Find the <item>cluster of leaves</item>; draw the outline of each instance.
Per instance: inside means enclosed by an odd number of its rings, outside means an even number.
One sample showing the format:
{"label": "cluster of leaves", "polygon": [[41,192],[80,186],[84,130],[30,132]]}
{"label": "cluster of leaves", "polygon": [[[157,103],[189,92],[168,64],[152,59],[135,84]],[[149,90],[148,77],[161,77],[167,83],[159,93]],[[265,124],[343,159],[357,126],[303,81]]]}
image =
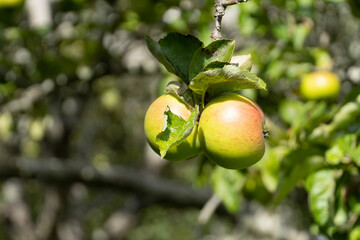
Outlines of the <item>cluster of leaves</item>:
{"label": "cluster of leaves", "polygon": [[208,100],[224,92],[246,89],[266,89],[266,84],[259,78],[255,74],[250,72],[251,68],[251,59],[250,55],[237,56],[232,58],[235,46],[235,41],[226,39],[216,40],[206,46],[198,39],[191,35],[185,35],[177,33],[170,33],[158,42],[150,38],[146,39],[148,47],[151,52],[165,67],[170,72],[176,75],[180,78],[180,84],[171,82],[164,92],[172,94],[177,97],[187,105],[192,111],[190,118],[186,121],[172,112],[171,109],[167,109],[164,114],[166,121],[166,125],[163,130],[157,137],[156,141],[159,146],[162,158],[166,155],[167,150],[172,146],[176,146],[185,140],[195,126],[201,111],[200,108],[204,108],[205,104],[205,95],[208,94]]}
{"label": "cluster of leaves", "polygon": [[267,118],[267,126],[270,130],[270,136],[265,155],[259,163],[246,170],[233,171],[211,166],[208,161],[202,162],[198,180],[202,183],[206,180],[208,173],[215,193],[222,198],[224,204],[230,212],[237,212],[243,198],[250,199],[255,199],[265,205],[277,205],[285,199],[295,190],[304,189],[307,193],[309,210],[313,218],[313,225],[311,229],[314,234],[323,233],[334,239],[346,239],[354,240],[359,238],[360,228],[359,209],[360,134],[360,92],[359,88],[350,93],[346,101],[340,106],[330,102],[320,101],[319,102],[284,99],[279,106],[279,113],[283,126]]}
{"label": "cluster of leaves", "polygon": [[[345,1],[304,1],[298,0],[293,2],[278,0],[270,4],[255,0],[243,5],[240,18],[241,32],[254,40],[254,34],[258,39],[258,47],[250,46],[247,51],[252,52],[254,61],[262,75],[269,82],[269,96],[259,96],[267,101],[259,101],[267,115],[267,126],[271,131],[265,156],[258,164],[244,173],[245,179],[241,190],[242,196],[268,203],[267,199],[272,198],[271,203],[277,204],[294,193],[306,190],[310,212],[313,218],[313,234],[324,233],[332,239],[359,239],[358,200],[359,191],[358,184],[360,139],[359,134],[360,125],[359,106],[360,90],[352,76],[345,74],[340,75],[343,84],[342,94],[336,102],[314,101],[306,101],[298,97],[299,80],[303,75],[316,69],[326,69],[340,73],[359,63],[355,54],[339,51],[338,46],[346,46],[359,41],[358,29],[348,33],[341,27],[332,30],[336,26],[346,26],[351,23],[358,25],[358,15],[353,13],[360,9],[350,0],[350,10],[345,15],[339,14],[339,9],[347,9]],[[329,37],[329,42],[324,44],[319,35],[320,32],[325,32]],[[271,35],[276,41],[263,41]],[[334,15],[338,16],[337,22],[329,19]],[[321,10],[327,9],[327,18],[323,15]],[[272,11],[278,14],[267,14]],[[275,109],[269,105],[277,105]],[[352,87],[346,88],[346,83]],[[260,190],[264,193],[259,195]]]}
{"label": "cluster of leaves", "polygon": [[[306,190],[309,204],[309,210],[313,218],[312,234],[324,233],[331,238],[350,239],[358,239],[360,235],[358,201],[359,190],[358,185],[359,161],[360,151],[359,100],[360,90],[356,87],[338,102],[312,101],[301,100],[298,96],[298,81],[302,75],[317,68],[328,69],[345,66],[346,62],[340,62],[344,53],[335,48],[336,44],[329,46],[329,49],[316,47],[306,48],[310,44],[318,45],[316,37],[317,30],[328,31],[330,24],[313,22],[319,17],[315,8],[331,9],[329,15],[334,13],[337,5],[333,2],[316,5],[314,1],[299,1],[292,4],[276,0],[274,7],[256,0],[243,5],[240,18],[241,30],[244,35],[259,36],[260,46],[255,41],[245,52],[251,52],[258,72],[270,81],[269,89],[272,95],[260,94],[259,97],[269,100],[262,105],[268,115],[267,126],[270,130],[270,138],[267,145],[267,150],[263,160],[251,168],[240,171],[227,170],[213,165],[206,160],[201,163],[198,178],[200,185],[209,179],[216,194],[222,198],[223,202],[229,211],[236,212],[241,205],[241,198],[255,199],[264,204],[279,204],[294,191]],[[191,81],[195,79],[200,82],[202,74],[197,71],[190,75],[188,86],[196,94],[203,97],[203,89],[197,89]],[[330,36],[337,40],[337,44],[351,43],[355,38],[345,38],[346,34],[329,32]],[[263,39],[270,35],[277,40],[276,45]],[[274,19],[267,14],[270,10],[280,12]],[[213,94],[211,86],[206,86],[207,96]],[[337,54],[333,60],[329,51]],[[232,67],[232,65],[225,65],[221,68]],[[205,64],[199,67],[205,70]],[[205,79],[208,84],[213,81]],[[271,21],[273,27],[268,27]]]}
{"label": "cluster of leaves", "polygon": [[[335,239],[360,239],[359,215],[358,147],[359,141],[358,87],[357,74],[352,74],[360,64],[358,45],[360,41],[359,18],[360,8],[358,0],[296,0],[292,1],[280,0],[267,1],[253,0],[227,9],[227,16],[241,10],[239,17],[233,17],[231,22],[223,20],[223,32],[225,36],[233,38],[241,52],[234,51],[234,55],[251,53],[253,71],[267,82],[269,91],[249,91],[266,113],[270,136],[265,156],[257,165],[242,171],[227,170],[213,165],[208,161],[202,161],[199,168],[198,184],[204,184],[208,179],[231,213],[241,208],[241,199],[256,200],[262,204],[277,203],[288,197],[305,210],[309,201],[314,224],[313,233],[325,233]],[[151,98],[152,80],[159,78],[160,73],[139,63],[139,57],[130,61],[128,56],[140,55],[142,59],[148,59],[144,50],[140,54],[133,51],[143,44],[143,36],[172,31],[194,34],[205,43],[210,43],[209,37],[213,22],[213,1],[163,0],[134,1],[128,0],[64,0],[52,2],[53,26],[41,32],[29,29],[28,17],[23,3],[11,8],[0,8],[0,105],[3,112],[5,104],[15,102],[34,90],[54,88],[31,105],[22,100],[21,109],[14,113],[0,113],[0,156],[6,160],[8,156],[45,157],[52,156],[69,159],[88,159],[87,163],[103,169],[117,163],[143,166],[143,132],[139,130],[146,108]],[[318,67],[329,66],[329,55],[333,64],[333,71],[339,74],[343,84],[342,92],[337,103],[307,102],[297,98],[297,86],[301,75]],[[86,237],[96,232],[111,212],[116,211],[125,197],[114,192],[115,200],[111,196],[104,198],[104,189],[96,190],[80,185],[80,194],[89,191],[89,196],[64,198],[71,204],[69,213],[79,205],[90,206],[86,219],[91,220],[91,225],[81,221],[81,225],[87,228]],[[172,208],[173,215],[159,206],[164,215],[160,218],[152,208],[146,208],[148,223],[140,214],[135,237],[128,233],[128,239],[148,238],[167,239],[175,236],[169,233],[168,219],[176,219],[174,233],[179,231],[183,219],[195,219],[196,210],[190,218],[185,213],[189,210]],[[45,186],[39,181],[23,181],[29,208],[34,215],[40,215],[39,205],[43,204]],[[165,166],[165,176],[193,182],[194,166],[198,161],[190,161]],[[197,104],[201,107],[201,94],[193,95],[188,90],[189,84],[170,85],[167,89],[184,98],[192,108]],[[0,224],[0,238],[8,239],[9,224]],[[193,220],[181,228],[189,234],[195,224]],[[214,217],[217,233],[224,220],[219,221]],[[64,219],[71,221],[73,216],[65,213]],[[298,221],[305,222],[303,216],[295,215]],[[189,73],[189,82],[195,77]],[[140,68],[130,68],[133,64]],[[352,93],[345,95],[353,87]],[[107,201],[101,203],[96,198]]]}
{"label": "cluster of leaves", "polygon": [[276,152],[280,149],[287,149],[282,158],[277,159],[269,155],[265,160],[265,165],[270,164],[278,165],[280,167],[272,171],[276,185],[274,202],[278,203],[294,189],[299,183],[303,183],[309,197],[309,207],[317,227],[315,230],[323,232],[332,237],[344,237],[349,233],[349,239],[358,239],[350,237],[358,232],[359,221],[358,200],[359,190],[358,186],[359,178],[358,178],[360,166],[359,162],[360,150],[360,92],[358,88],[349,95],[348,101],[341,106],[323,102],[303,102],[292,100],[284,100],[280,106],[280,115],[283,121],[290,126],[287,133],[283,132],[283,137],[278,139],[277,145],[270,148],[270,152]]}

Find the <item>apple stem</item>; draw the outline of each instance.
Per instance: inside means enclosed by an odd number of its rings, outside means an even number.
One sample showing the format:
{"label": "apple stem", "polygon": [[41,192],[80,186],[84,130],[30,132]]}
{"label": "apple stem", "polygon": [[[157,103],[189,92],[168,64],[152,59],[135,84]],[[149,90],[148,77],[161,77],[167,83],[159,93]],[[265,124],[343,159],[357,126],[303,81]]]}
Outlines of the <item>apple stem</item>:
{"label": "apple stem", "polygon": [[222,17],[224,16],[225,12],[227,6],[233,5],[244,2],[246,2],[249,0],[215,0],[215,12],[214,16],[215,20],[215,26],[213,31],[211,35],[212,40],[215,40],[222,39],[221,29],[221,25]]}

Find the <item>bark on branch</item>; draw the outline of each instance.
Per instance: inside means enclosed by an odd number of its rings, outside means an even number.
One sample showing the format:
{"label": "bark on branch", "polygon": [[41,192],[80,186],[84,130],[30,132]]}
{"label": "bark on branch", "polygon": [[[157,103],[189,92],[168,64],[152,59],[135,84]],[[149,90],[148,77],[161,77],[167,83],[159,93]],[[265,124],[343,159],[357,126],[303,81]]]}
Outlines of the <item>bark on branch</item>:
{"label": "bark on branch", "polygon": [[215,20],[215,26],[213,31],[211,35],[211,37],[213,40],[217,40],[222,38],[221,29],[221,25],[222,17],[224,16],[227,5],[228,6],[244,2],[246,2],[249,0],[215,0],[215,12],[214,16]]}
{"label": "bark on branch", "polygon": [[227,7],[228,6],[233,5],[244,2],[246,2],[249,0],[222,0],[222,2],[223,6]]}
{"label": "bark on branch", "polygon": [[21,160],[5,162],[0,160],[0,179],[6,179],[12,177],[33,178],[47,182],[51,182],[57,184],[70,184],[76,182],[81,182],[90,186],[114,187],[123,190],[144,194],[159,201],[166,201],[179,206],[194,206],[201,207],[212,195],[210,189],[207,188],[195,189],[190,186],[168,179],[164,179],[145,171],[122,166],[113,166],[104,170],[98,170],[91,166],[69,161],[65,162],[54,159],[35,160],[31,159],[21,159]]}

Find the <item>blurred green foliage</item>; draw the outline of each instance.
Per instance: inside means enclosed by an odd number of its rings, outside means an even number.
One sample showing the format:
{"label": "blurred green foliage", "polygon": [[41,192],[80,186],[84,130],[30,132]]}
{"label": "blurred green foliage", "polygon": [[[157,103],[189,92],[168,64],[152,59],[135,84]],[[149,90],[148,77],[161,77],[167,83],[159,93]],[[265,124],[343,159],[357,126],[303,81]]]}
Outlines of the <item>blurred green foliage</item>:
{"label": "blurred green foliage", "polygon": [[[238,212],[244,199],[258,202],[266,206],[277,204],[293,193],[305,191],[298,199],[300,205],[308,209],[312,217],[312,235],[324,234],[330,239],[360,239],[360,190],[359,186],[360,152],[360,6],[357,0],[293,0],[253,0],[246,3],[228,7],[223,22],[223,36],[236,40],[235,54],[252,54],[253,71],[267,83],[268,91],[254,91],[250,94],[264,110],[270,135],[265,156],[259,163],[248,169],[240,171],[224,170],[205,160],[193,160],[182,163],[171,163],[164,167],[160,175],[199,185],[211,184],[230,212]],[[28,157],[42,161],[47,158],[78,159],[99,169],[110,168],[114,163],[141,168],[145,166],[143,120],[146,109],[164,87],[163,83],[171,79],[150,55],[145,46],[145,35],[157,40],[169,32],[193,33],[207,45],[213,25],[213,2],[202,0],[153,0],[149,1],[113,0],[63,0],[51,2],[53,24],[40,29],[30,27],[26,6],[22,2],[12,5],[0,5],[0,158]],[[189,209],[165,213],[162,207],[152,206],[140,213],[138,226],[130,231],[128,239],[169,239],[176,234],[187,240],[192,234],[197,210]],[[102,202],[104,192],[100,189],[89,189],[76,185],[75,189],[84,194],[67,207],[96,206],[83,219],[85,236],[90,236],[105,220],[109,215],[123,204],[124,193],[110,192],[108,201]],[[340,96],[334,101],[307,101],[299,96],[299,83],[302,75],[318,69],[329,69],[340,77],[342,86]],[[26,198],[35,219],[47,188],[44,184],[25,183]],[[224,234],[231,232],[230,222],[214,220],[215,225],[225,228]],[[6,225],[2,222],[0,226],[0,239],[10,239]]]}

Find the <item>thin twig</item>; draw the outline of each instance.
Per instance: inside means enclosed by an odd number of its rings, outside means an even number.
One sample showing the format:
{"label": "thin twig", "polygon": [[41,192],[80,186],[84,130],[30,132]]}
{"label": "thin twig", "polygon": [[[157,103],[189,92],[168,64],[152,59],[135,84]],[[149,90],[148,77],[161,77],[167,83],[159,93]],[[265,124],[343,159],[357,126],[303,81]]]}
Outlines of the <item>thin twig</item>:
{"label": "thin twig", "polygon": [[213,31],[211,35],[211,37],[213,40],[217,40],[222,38],[221,31],[221,25],[222,17],[224,16],[226,7],[232,5],[244,2],[246,2],[249,0],[215,0],[215,12],[214,16],[215,20],[215,26]]}
{"label": "thin twig", "polygon": [[195,229],[194,230],[194,239],[198,239],[202,238],[204,230],[205,225],[207,224],[211,217],[214,213],[221,203],[222,201],[219,197],[214,194],[208,200],[200,211],[197,221],[197,225]]}
{"label": "thin twig", "polygon": [[217,208],[221,203],[222,201],[219,197],[214,194],[206,203],[202,209],[201,210],[197,220],[199,224],[204,225],[207,223]]}

